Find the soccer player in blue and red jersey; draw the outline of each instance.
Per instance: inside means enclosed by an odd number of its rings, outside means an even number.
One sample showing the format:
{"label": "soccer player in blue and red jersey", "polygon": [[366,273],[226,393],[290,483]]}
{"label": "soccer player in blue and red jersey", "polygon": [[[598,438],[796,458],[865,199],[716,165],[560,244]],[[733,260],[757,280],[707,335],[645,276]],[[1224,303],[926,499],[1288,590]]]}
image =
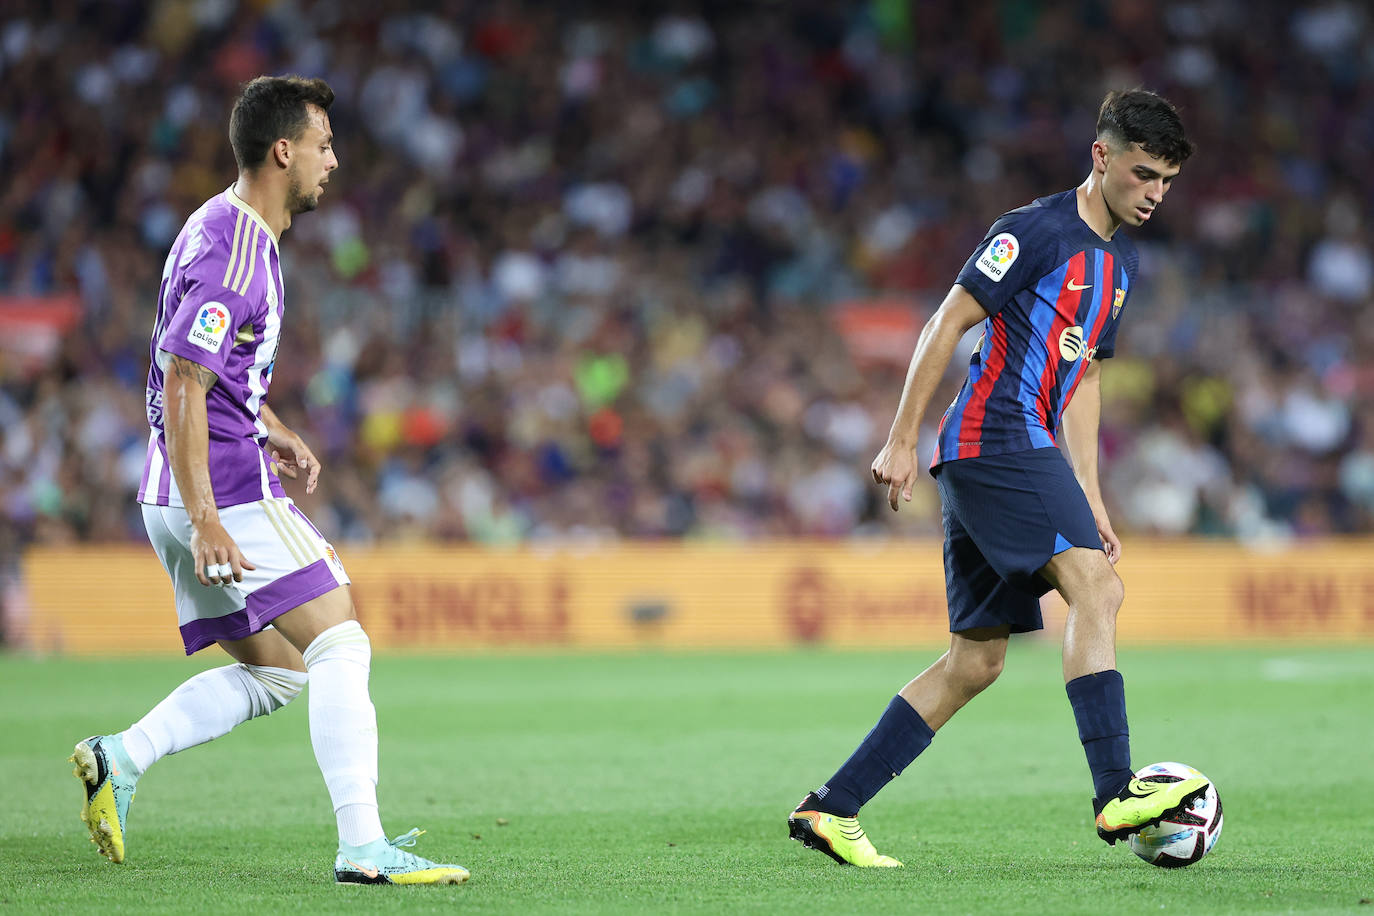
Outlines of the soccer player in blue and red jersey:
{"label": "soccer player in blue and red jersey", "polygon": [[[916,438],[932,395],[964,333],[981,322],[983,331],[964,384],[940,422],[931,470],[941,497],[951,641],[949,651],[899,691],[854,754],[789,816],[789,835],[845,864],[898,867],[898,860],[878,853],[857,822],[858,809],[927,748],[938,729],[1002,671],[1010,634],[1043,628],[1038,599],[1054,587],[1069,605],[1063,644],[1063,675],[1094,784],[1097,833],[1110,844],[1184,807],[1208,788],[1205,779],[1155,783],[1132,778],[1123,681],[1115,666],[1115,621],[1125,590],[1113,567],[1122,551],[1102,499],[1097,474],[1101,361],[1114,355],[1118,326],[1137,272],[1137,249],[1116,231],[1123,225],[1141,226],[1150,219],[1193,149],[1174,106],[1153,92],[1109,92],[1100,108],[1090,174],[1081,185],[1004,214],[994,223],[919,338],[888,440],[870,468],[893,510],[910,497],[917,478]],[[1061,440],[1073,463],[1072,469],[1059,448]]]}

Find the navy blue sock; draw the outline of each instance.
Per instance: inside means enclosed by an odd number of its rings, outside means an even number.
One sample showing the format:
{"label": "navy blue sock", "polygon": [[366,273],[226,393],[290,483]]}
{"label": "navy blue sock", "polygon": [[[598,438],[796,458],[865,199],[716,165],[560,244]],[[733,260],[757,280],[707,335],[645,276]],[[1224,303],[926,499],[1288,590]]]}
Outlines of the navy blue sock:
{"label": "navy blue sock", "polygon": [[1130,766],[1129,735],[1125,703],[1123,679],[1117,670],[1109,670],[1072,679],[1065,686],[1075,716],[1080,739],[1083,745],[1093,780],[1097,799],[1104,801],[1118,794],[1134,774]]}
{"label": "navy blue sock", "polygon": [[856,815],[859,809],[928,747],[935,733],[910,704],[899,695],[894,697],[875,726],[851,756],[815,795],[821,800],[817,807],[826,813],[846,817]]}

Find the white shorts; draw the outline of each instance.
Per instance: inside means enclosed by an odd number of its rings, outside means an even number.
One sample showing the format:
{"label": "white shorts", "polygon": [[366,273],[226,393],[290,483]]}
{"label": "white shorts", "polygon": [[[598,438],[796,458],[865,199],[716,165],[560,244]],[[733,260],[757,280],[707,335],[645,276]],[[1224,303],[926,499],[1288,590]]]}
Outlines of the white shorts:
{"label": "white shorts", "polygon": [[173,585],[181,635],[188,655],[220,640],[238,640],[264,629],[276,617],[350,581],[334,549],[289,498],[273,498],[219,509],[220,521],[255,570],[243,569],[243,582],[206,586],[198,581],[190,546],[192,527],[187,512],[182,508],[143,504],[142,509],[148,536]]}

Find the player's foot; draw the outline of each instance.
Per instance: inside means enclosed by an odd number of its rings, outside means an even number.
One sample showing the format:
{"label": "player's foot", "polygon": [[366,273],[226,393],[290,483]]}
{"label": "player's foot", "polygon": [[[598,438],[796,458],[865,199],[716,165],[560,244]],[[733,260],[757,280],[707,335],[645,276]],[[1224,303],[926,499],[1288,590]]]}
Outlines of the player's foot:
{"label": "player's foot", "polygon": [[402,847],[411,847],[425,831],[414,829],[391,840],[380,838],[366,845],[357,847],[340,844],[334,867],[335,882],[354,884],[461,884],[469,878],[469,871],[461,866],[439,864],[405,851]]}
{"label": "player's foot", "polygon": [[76,744],[69,760],[74,764],[74,775],[84,783],[85,797],[80,816],[90,829],[91,839],[101,853],[115,863],[123,862],[125,855],[125,841],[129,806],[135,794],[136,777],[131,776],[134,770],[118,735],[91,737]]}
{"label": "player's foot", "polygon": [[804,846],[821,851],[841,864],[849,864],[861,867],[902,867],[902,863],[894,858],[879,854],[858,822],[857,817],[841,817],[816,810],[819,799],[812,793],[807,795],[788,818],[790,838],[800,841]]}
{"label": "player's foot", "polygon": [[1097,833],[1105,841],[1111,845],[1182,810],[1206,792],[1210,782],[1204,778],[1179,779],[1171,776],[1148,776],[1143,778],[1132,778],[1117,796],[1109,799],[1104,803],[1094,798]]}

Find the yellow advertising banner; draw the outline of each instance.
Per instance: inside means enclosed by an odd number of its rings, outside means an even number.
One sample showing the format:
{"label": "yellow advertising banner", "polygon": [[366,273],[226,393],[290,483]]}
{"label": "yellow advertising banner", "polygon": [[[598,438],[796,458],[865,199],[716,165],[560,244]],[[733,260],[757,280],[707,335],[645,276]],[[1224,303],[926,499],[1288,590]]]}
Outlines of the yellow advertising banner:
{"label": "yellow advertising banner", "polygon": [[[424,545],[342,551],[360,618],[377,648],[471,650],[501,648],[782,647],[812,644],[852,647],[930,646],[948,640],[941,548],[939,542],[844,542],[632,544],[580,548],[488,550],[467,546]],[[1275,552],[1256,552],[1228,542],[1129,542],[1119,567],[1128,595],[1117,625],[1121,644],[1374,641],[1374,541],[1307,542]],[[8,621],[8,641],[40,651],[109,654],[180,650],[170,583],[150,549],[94,548],[34,549],[24,557],[24,600]],[[1053,592],[1042,601],[1048,639],[1061,633],[1067,609]]]}

